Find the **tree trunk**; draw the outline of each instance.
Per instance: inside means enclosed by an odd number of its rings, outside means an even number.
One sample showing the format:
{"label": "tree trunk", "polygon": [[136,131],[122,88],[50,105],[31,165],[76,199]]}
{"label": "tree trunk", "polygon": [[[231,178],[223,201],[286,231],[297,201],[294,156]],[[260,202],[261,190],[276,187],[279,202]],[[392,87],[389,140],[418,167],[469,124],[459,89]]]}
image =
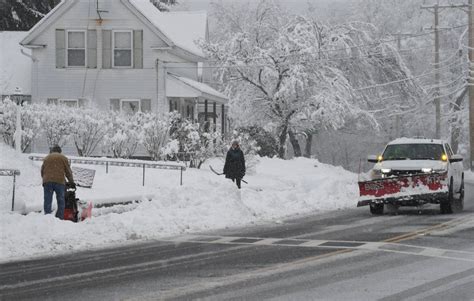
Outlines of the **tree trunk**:
{"label": "tree trunk", "polygon": [[285,148],[288,131],[288,124],[285,124],[280,127],[279,142],[278,157],[282,159],[285,159]]}
{"label": "tree trunk", "polygon": [[301,157],[302,155],[302,153],[300,145],[298,140],[294,132],[290,130],[289,129],[288,133],[290,140],[290,144],[291,142],[294,152],[294,156],[297,157]]}
{"label": "tree trunk", "polygon": [[304,157],[309,158],[311,158],[312,153],[312,149],[313,133],[311,132],[307,132],[306,135],[306,139],[305,152]]}

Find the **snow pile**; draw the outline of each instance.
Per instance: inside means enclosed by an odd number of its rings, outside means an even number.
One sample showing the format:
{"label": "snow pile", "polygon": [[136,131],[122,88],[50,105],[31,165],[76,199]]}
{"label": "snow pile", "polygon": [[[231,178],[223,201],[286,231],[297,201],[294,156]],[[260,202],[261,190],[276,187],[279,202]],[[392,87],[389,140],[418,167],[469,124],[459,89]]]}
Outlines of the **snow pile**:
{"label": "snow pile", "polygon": [[467,183],[474,184],[474,172],[470,171],[465,171],[465,182]]}
{"label": "snow pile", "polygon": [[[317,161],[303,158],[287,161],[276,159],[262,158],[257,166],[256,174],[245,177],[249,184],[239,191],[231,181],[213,174],[205,164],[201,170],[189,169],[184,173],[184,185],[179,187],[179,171],[146,169],[146,186],[142,187],[142,168],[109,166],[108,175],[104,166],[76,165],[81,167],[97,169],[93,189],[78,188],[77,194],[79,198],[100,203],[112,199],[143,199],[142,203],[93,210],[93,218],[77,224],[67,221],[60,221],[53,216],[35,212],[24,215],[9,212],[10,199],[7,195],[12,182],[2,182],[1,210],[0,214],[1,240],[0,260],[11,260],[15,258],[90,248],[136,240],[156,239],[163,237],[275,220],[288,216],[316,211],[330,210],[356,206],[358,195],[357,176],[340,168],[322,164]],[[22,170],[17,189],[18,201],[27,203],[32,207],[41,208],[43,195],[39,175],[40,162],[29,162],[24,155],[18,155],[2,146],[2,164]],[[210,163],[216,170],[221,170],[223,165],[221,159],[213,159]]]}
{"label": "snow pile", "polygon": [[[0,142],[0,169],[15,169],[20,170],[21,174],[16,177],[15,206],[15,211],[24,212],[28,211],[32,206],[37,208],[34,210],[42,210],[42,198],[38,198],[43,192],[41,184],[40,167],[36,165],[30,160],[26,154],[20,154],[4,144]],[[8,176],[0,176],[0,211],[2,212],[11,210],[13,178]]]}

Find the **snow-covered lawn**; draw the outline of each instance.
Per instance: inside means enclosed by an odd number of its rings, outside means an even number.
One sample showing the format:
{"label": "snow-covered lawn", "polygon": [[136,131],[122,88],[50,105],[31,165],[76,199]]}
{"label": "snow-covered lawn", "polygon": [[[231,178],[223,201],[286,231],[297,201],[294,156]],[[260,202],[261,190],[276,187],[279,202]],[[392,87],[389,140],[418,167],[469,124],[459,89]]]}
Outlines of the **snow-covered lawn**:
{"label": "snow-covered lawn", "polygon": [[[152,201],[144,201],[138,204],[124,206],[122,213],[115,209],[93,209],[93,218],[80,223],[58,220],[52,215],[45,215],[34,211],[42,208],[43,195],[39,169],[42,162],[32,162],[24,155],[20,155],[0,143],[0,168],[14,168],[22,170],[17,180],[16,209],[31,212],[26,215],[11,212],[11,177],[0,177],[0,226],[1,230],[0,261],[92,248],[138,240],[147,240],[193,232],[258,223],[277,221],[284,217],[318,211],[324,211],[356,206],[357,200],[357,176],[339,167],[335,167],[304,158],[286,161],[278,159],[262,158],[256,167],[256,173],[245,178],[249,183],[240,192],[232,182],[211,172],[206,164],[201,170],[189,169],[184,172],[184,185],[179,187],[179,171],[146,169],[146,186],[142,187],[142,168],[110,167],[107,175],[104,166],[80,166],[97,169],[93,189],[79,188],[76,194],[80,199],[99,201],[112,198],[123,199],[151,196]],[[216,169],[221,170],[223,163],[219,158],[209,161]]]}

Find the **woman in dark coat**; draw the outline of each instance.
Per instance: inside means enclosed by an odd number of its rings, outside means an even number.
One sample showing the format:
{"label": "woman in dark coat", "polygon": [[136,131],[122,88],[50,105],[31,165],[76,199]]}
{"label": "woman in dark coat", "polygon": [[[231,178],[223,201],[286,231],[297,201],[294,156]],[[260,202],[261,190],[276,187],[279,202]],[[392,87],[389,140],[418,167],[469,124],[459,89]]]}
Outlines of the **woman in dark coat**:
{"label": "woman in dark coat", "polygon": [[232,179],[233,182],[236,182],[238,188],[241,189],[241,180],[245,175],[246,170],[245,163],[244,155],[241,149],[240,149],[238,141],[233,141],[232,146],[227,153],[223,172],[226,176],[226,178]]}

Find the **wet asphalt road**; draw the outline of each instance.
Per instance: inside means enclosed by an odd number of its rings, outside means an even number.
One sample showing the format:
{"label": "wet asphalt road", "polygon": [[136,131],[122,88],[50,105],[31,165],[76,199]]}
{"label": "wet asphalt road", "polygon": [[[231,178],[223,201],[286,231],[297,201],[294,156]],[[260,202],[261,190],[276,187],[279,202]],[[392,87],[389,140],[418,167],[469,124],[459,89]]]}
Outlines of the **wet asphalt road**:
{"label": "wet asphalt road", "polygon": [[96,250],[58,257],[0,264],[0,300],[188,300],[199,299],[222,300],[398,300],[474,300],[474,186],[468,185],[466,191],[465,211],[451,215],[440,215],[438,206],[428,206],[419,211],[415,209],[402,209],[398,215],[371,216],[367,207],[333,212],[288,220],[281,223],[249,228],[216,231],[211,233],[182,236],[110,249]]}

